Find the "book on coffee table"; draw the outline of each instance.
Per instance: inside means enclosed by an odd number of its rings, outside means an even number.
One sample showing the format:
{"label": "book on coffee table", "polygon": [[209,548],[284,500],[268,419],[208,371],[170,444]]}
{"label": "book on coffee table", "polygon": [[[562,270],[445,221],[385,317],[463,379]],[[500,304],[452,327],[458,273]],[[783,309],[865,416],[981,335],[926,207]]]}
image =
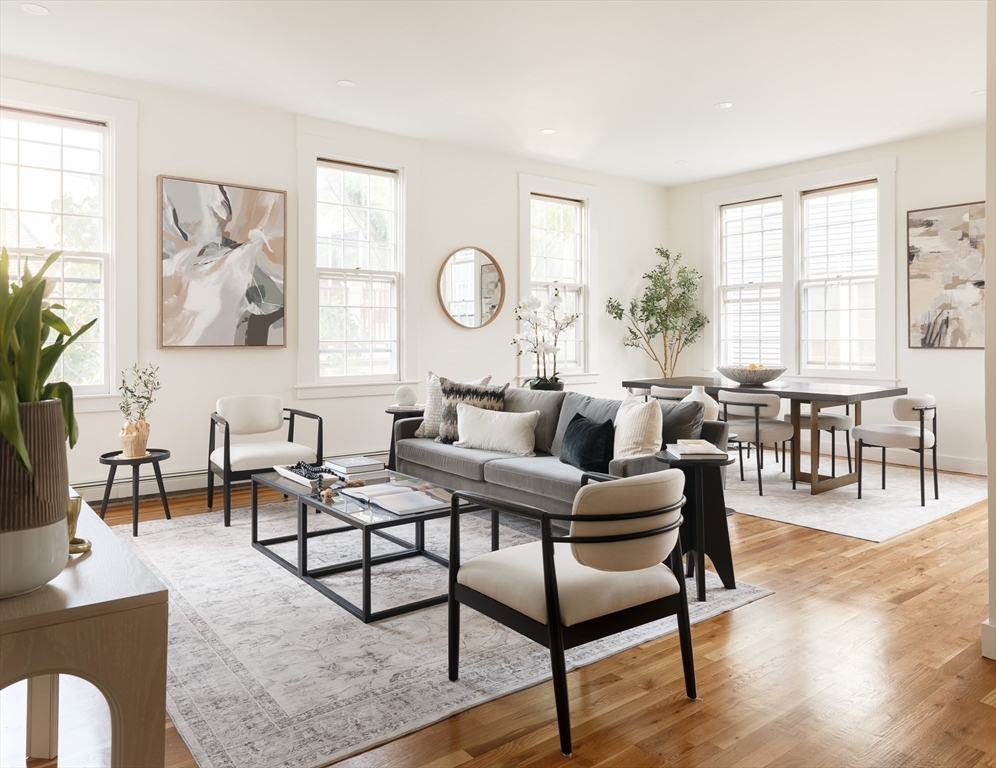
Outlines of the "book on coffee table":
{"label": "book on coffee table", "polygon": [[382,470],[386,467],[381,461],[364,456],[356,456],[354,457],[347,457],[330,460],[325,460],[325,466],[337,474],[350,475]]}
{"label": "book on coffee table", "polygon": [[681,459],[713,459],[721,457],[728,456],[727,452],[723,450],[706,440],[683,440],[679,439],[676,444],[668,444],[666,447],[667,452],[676,458]]}
{"label": "book on coffee table", "polygon": [[400,515],[446,509],[450,507],[452,494],[444,489],[429,483],[414,481],[404,481],[395,483],[384,483],[369,487],[350,488],[340,491],[344,495]]}

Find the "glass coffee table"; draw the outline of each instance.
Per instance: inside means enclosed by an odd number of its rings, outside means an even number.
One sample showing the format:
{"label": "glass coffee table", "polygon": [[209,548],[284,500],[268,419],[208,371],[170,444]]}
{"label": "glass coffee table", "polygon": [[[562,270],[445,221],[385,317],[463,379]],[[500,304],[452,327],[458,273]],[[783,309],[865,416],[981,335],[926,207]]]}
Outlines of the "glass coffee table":
{"label": "glass coffee table", "polygon": [[[256,474],[252,476],[251,531],[252,546],[331,600],[366,623],[372,622],[446,602],[449,595],[442,594],[376,611],[371,610],[371,573],[373,566],[412,557],[422,557],[443,567],[448,567],[449,560],[425,547],[425,522],[450,516],[450,507],[411,514],[400,515],[380,508],[370,502],[361,501],[344,495],[341,488],[337,489],[339,495],[327,503],[305,486],[273,472]],[[261,484],[295,499],[297,506],[297,533],[259,539],[258,510],[258,488]],[[358,530],[362,536],[360,558],[334,563],[308,566],[308,541],[318,537],[332,535]],[[318,579],[322,577],[354,570],[361,570],[361,605],[357,605]],[[391,473],[391,482],[413,484],[447,493],[449,489],[400,473]],[[340,525],[309,530],[309,513],[324,513]],[[297,563],[291,562],[271,548],[275,545],[297,542]],[[373,555],[371,546],[374,535],[399,548],[395,551]],[[414,542],[408,541],[389,532],[391,528],[414,525]],[[498,549],[498,513],[492,510],[491,519],[492,549]],[[461,513],[481,510],[477,505],[461,507]],[[382,484],[370,485],[375,488]]]}

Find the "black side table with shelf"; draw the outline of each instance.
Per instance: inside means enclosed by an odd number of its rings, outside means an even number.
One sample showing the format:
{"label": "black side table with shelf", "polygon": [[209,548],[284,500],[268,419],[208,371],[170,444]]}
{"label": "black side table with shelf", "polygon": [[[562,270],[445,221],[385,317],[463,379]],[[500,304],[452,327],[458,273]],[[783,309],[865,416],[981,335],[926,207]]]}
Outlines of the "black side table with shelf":
{"label": "black side table with shelf", "polygon": [[389,459],[387,465],[387,470],[396,471],[396,440],[394,426],[400,419],[424,417],[424,405],[404,406],[393,405],[385,409],[385,413],[393,414],[390,444]]}
{"label": "black side table with shelf", "polygon": [[124,458],[120,450],[102,454],[99,459],[100,463],[110,467],[100,511],[100,518],[104,518],[116,471],[119,466],[130,466],[132,470],[132,492],[133,536],[138,536],[139,476],[141,466],[148,463],[152,464],[159,489],[166,519],[171,519],[159,463],[171,457],[169,450],[149,448],[145,456],[134,458]]}

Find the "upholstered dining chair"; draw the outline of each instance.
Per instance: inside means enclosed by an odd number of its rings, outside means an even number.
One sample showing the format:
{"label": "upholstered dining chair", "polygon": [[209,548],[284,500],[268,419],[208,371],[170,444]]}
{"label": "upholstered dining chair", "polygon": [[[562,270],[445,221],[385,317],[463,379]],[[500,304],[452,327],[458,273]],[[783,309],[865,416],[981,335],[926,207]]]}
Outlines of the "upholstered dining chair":
{"label": "upholstered dining chair", "polygon": [[[211,417],[208,456],[208,508],[213,507],[215,474],[222,478],[224,501],[224,525],[229,527],[231,514],[231,481],[247,480],[255,473],[266,471],[279,464],[294,464],[300,461],[315,463],[323,458],[323,425],[321,416],[296,409],[284,408],[280,397],[264,395],[245,395],[220,398]],[[294,442],[295,416],[317,420],[317,450]],[[231,436],[263,434],[281,429],[284,421],[288,423],[287,440],[271,440],[256,442],[232,443]],[[216,447],[216,434],[219,427],[224,430],[222,447]]]}
{"label": "upholstered dining chair", "polygon": [[[721,389],[716,398],[722,407],[722,419],[729,423],[731,432],[736,434],[741,481],[744,480],[743,444],[753,444],[756,450],[756,460],[759,495],[763,495],[763,489],[761,471],[763,467],[763,445],[767,443],[782,443],[782,472],[786,468],[786,443],[793,442],[796,438],[793,425],[777,419],[781,405],[780,395],[755,392],[735,392]],[[791,471],[792,487],[796,488],[795,466],[792,461]]]}
{"label": "upholstered dining chair", "polygon": [[[848,472],[852,472],[851,437],[850,432],[855,426],[854,416],[850,414],[850,405],[845,405],[845,413],[831,412],[821,409],[818,414],[818,430],[829,432],[831,439],[831,477],[835,477],[836,449],[836,436],[838,432],[844,432],[847,454]],[[804,430],[808,428],[810,421],[810,413],[806,411],[800,413],[801,424]],[[783,418],[787,422],[791,422],[791,414],[785,414]]]}
{"label": "upholstered dining chair", "polygon": [[676,388],[664,387],[653,385],[650,389],[650,396],[655,399],[675,402],[679,402],[692,393],[692,388]]}
{"label": "upholstered dining chair", "polygon": [[[926,450],[932,449],[933,476],[935,500],[939,498],[937,467],[936,431],[937,427],[935,397],[931,395],[897,397],[893,402],[893,415],[900,422],[920,422],[917,426],[906,424],[862,424],[854,427],[853,432],[857,444],[856,457],[858,480],[858,499],[862,498],[862,472],[863,452],[866,447],[880,447],[882,451],[882,489],[886,488],[886,452],[887,448],[906,449],[919,453],[919,463],[921,506],[925,506],[924,455]],[[931,429],[926,428],[926,418],[931,418]]]}
{"label": "upholstered dining chair", "polygon": [[[678,469],[669,469],[619,480],[606,475],[584,475],[570,515],[545,512],[537,508],[468,492],[455,492],[451,509],[449,591],[449,679],[458,680],[460,605],[466,605],[549,649],[562,753],[570,757],[572,750],[569,703],[564,651],[667,616],[676,615],[686,694],[692,700],[696,695],[691,633],[679,535],[685,475]],[[538,519],[541,525],[541,541],[500,549],[460,563],[459,498],[488,508]],[[554,527],[554,522],[570,523],[569,533]]]}

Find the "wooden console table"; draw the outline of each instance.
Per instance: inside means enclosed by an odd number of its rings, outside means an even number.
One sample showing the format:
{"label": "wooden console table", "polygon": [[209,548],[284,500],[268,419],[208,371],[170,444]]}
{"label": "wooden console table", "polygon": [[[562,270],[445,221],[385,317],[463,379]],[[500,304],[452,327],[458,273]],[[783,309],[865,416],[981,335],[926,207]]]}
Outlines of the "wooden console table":
{"label": "wooden console table", "polygon": [[91,552],[71,556],[68,565],[52,582],[29,594],[0,600],[0,688],[29,678],[29,757],[53,757],[57,742],[58,674],[75,675],[94,684],[108,700],[111,722],[111,765],[115,768],[151,767],[164,765],[167,640],[167,590],[84,502],[78,524],[78,535],[93,541]]}

